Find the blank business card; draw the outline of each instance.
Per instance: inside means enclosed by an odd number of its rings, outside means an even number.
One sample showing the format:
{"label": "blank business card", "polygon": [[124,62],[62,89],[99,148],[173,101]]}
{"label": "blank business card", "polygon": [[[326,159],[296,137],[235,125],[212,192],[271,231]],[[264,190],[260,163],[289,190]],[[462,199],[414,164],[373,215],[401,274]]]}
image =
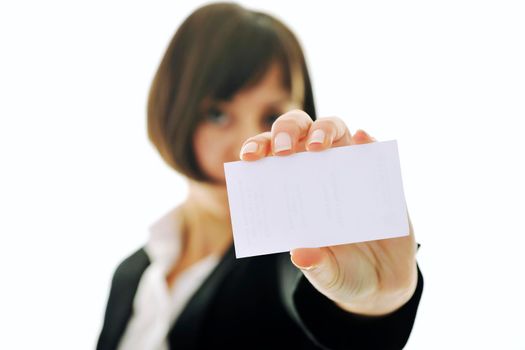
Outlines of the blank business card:
{"label": "blank business card", "polygon": [[329,246],[405,236],[409,234],[409,228],[400,167],[397,142],[394,140],[367,144],[338,147],[319,152],[302,152],[287,156],[273,156],[254,161],[239,161],[224,163],[226,181],[236,256],[238,258],[282,252],[297,248]]}

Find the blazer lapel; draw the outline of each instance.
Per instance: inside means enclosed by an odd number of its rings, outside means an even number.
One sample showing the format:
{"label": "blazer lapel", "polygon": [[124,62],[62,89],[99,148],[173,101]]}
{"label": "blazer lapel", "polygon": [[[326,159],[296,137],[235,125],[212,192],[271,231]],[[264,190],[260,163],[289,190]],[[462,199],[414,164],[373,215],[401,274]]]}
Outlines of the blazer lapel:
{"label": "blazer lapel", "polygon": [[192,297],[172,328],[168,336],[170,348],[177,349],[189,349],[196,348],[201,326],[205,320],[206,310],[212,301],[217,289],[227,274],[236,262],[233,243],[223,256],[220,262]]}
{"label": "blazer lapel", "polygon": [[150,263],[150,261],[144,249],[140,249],[123,262],[117,269],[114,275],[110,295],[108,301],[102,330],[97,345],[97,350],[110,349],[115,349],[119,341],[123,334],[129,319],[132,313],[133,300],[136,293],[141,276]]}

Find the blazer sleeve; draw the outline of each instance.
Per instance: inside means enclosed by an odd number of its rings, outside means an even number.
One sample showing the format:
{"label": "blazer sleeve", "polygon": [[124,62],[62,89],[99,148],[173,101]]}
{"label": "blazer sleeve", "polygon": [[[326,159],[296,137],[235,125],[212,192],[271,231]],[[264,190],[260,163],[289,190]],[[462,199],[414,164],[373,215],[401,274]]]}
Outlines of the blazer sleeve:
{"label": "blazer sleeve", "polygon": [[291,262],[288,254],[283,254],[278,264],[279,282],[282,301],[288,313],[291,317],[314,343],[322,349],[402,349],[408,340],[416,315],[423,288],[423,277],[418,265],[418,280],[416,289],[411,299],[398,310],[388,315],[380,317],[369,317],[350,313],[341,309],[332,301],[316,290],[304,276]]}

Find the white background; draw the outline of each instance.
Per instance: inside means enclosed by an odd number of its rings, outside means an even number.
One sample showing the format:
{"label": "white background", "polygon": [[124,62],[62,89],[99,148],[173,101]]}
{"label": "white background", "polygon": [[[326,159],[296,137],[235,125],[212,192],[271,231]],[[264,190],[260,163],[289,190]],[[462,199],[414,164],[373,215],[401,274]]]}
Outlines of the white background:
{"label": "white background", "polygon": [[[525,47],[525,9],[522,1],[442,1],[291,2],[278,1],[243,1],[248,7],[265,10],[279,17],[295,31],[304,47],[311,72],[319,116],[337,115],[345,119],[352,131],[362,127],[379,140],[398,139],[407,202],[418,240],[422,245],[417,257],[425,278],[425,290],[407,349],[525,349],[524,189]],[[185,181],[163,163],[146,138],[145,105],[151,78],[177,26],[202,2],[158,1],[129,2],[13,1],[0,4],[0,334],[0,349],[91,349],[100,329],[111,276],[118,262],[146,241],[148,225],[186,196]]]}

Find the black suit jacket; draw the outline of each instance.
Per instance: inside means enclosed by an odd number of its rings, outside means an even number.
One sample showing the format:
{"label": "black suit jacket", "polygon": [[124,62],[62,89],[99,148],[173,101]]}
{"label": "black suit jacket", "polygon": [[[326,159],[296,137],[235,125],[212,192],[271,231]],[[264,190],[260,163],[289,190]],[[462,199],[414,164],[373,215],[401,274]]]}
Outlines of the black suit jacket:
{"label": "black suit jacket", "polygon": [[[412,328],[423,287],[423,279],[418,267],[418,282],[416,291],[410,301],[397,311],[387,316],[371,318],[348,313],[338,308],[333,302],[317,291],[291,262],[288,253],[275,254],[241,259],[235,259],[233,244],[212,272],[191,299],[172,327],[169,336],[170,347],[174,349],[371,349],[401,349],[406,344]],[[114,274],[103,326],[96,349],[103,350],[116,348],[133,311],[132,304],[142,274],[150,262],[144,250],[140,249],[119,265]]]}

